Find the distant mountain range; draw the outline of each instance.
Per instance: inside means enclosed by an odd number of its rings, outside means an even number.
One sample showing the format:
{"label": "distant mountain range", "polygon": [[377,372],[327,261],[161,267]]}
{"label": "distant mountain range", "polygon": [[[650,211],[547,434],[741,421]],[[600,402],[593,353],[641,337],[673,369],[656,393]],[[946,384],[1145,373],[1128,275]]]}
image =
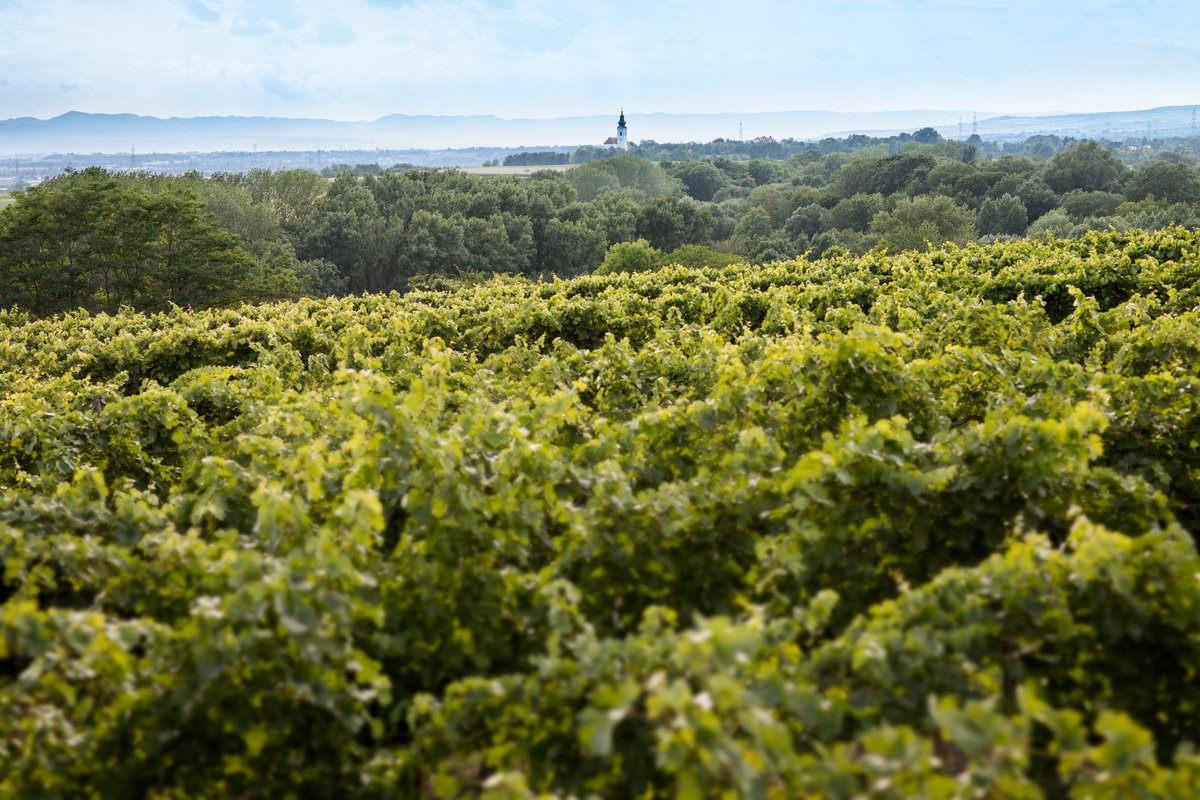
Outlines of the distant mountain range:
{"label": "distant mountain range", "polygon": [[[46,120],[25,117],[0,121],[0,155],[114,152],[194,152],[273,150],[441,149],[483,146],[528,147],[598,144],[614,133],[617,115],[537,119],[505,119],[493,116],[440,116],[395,114],[372,121],[344,122],[327,120],[265,117],[230,117],[162,118],[134,115],[72,112]],[[653,139],[662,142],[710,141],[716,138],[759,137],[811,139],[857,133],[888,135],[933,126],[949,139],[971,133],[973,112],[924,110],[859,113],[814,111],[704,114],[635,113],[626,113],[631,140]],[[1195,122],[1192,106],[1175,106],[1136,111],[1039,116],[978,114],[978,134],[989,140],[1022,139],[1035,134],[1122,139],[1147,135],[1163,138],[1193,135]]]}

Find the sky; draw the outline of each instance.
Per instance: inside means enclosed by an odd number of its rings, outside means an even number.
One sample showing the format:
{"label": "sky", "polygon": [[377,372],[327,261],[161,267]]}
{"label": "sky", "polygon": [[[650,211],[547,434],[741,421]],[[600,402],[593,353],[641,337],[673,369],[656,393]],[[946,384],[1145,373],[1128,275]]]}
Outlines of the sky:
{"label": "sky", "polygon": [[371,120],[390,114],[490,114],[508,118],[545,118],[627,112],[874,111],[916,109],[974,109],[987,113],[1039,113],[1129,110],[1200,102],[1200,3],[1145,0],[1047,0],[1003,3],[986,0],[825,0],[821,2],[678,0],[560,2],[537,0],[0,0],[0,119],[27,116],[46,118],[73,111],[173,116],[239,115]]}

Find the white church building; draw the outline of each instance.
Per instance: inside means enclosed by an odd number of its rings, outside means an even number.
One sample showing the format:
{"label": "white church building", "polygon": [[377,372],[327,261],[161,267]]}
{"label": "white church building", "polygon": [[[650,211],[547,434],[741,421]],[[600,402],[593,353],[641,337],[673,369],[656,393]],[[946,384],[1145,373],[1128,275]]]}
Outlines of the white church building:
{"label": "white church building", "polygon": [[609,137],[602,145],[608,147],[615,148],[627,151],[631,148],[628,138],[627,127],[622,108],[617,127],[617,135],[614,137]]}

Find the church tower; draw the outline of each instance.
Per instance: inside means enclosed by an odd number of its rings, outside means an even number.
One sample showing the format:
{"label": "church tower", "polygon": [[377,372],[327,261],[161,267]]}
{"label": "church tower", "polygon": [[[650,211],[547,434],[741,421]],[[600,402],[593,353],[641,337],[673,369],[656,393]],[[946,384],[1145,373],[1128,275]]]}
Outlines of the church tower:
{"label": "church tower", "polygon": [[627,134],[627,127],[622,108],[617,128],[616,146],[620,149],[628,151],[630,147]]}

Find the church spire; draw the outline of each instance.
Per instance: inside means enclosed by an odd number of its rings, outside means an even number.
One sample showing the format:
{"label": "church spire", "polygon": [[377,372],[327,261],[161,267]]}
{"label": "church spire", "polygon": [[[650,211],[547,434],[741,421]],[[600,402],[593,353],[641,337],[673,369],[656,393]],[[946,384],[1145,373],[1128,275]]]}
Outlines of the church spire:
{"label": "church spire", "polygon": [[618,124],[618,129],[626,128],[627,127],[624,116],[622,107]]}

